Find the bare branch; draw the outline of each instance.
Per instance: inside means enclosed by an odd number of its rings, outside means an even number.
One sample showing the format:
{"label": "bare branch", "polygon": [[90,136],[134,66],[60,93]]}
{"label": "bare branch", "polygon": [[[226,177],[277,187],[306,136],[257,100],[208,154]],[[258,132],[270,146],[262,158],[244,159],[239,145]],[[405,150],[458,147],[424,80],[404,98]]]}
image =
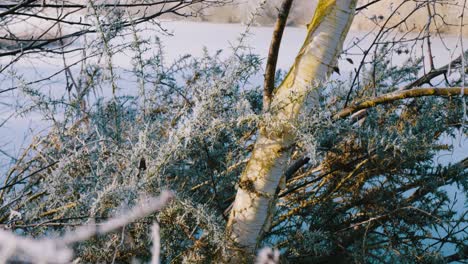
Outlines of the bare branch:
{"label": "bare branch", "polygon": [[450,88],[420,88],[396,92],[375,97],[353,105],[346,108],[334,115],[334,119],[344,118],[360,110],[374,107],[378,105],[383,104],[390,103],[399,100],[411,98],[430,96],[452,96],[461,95],[462,91],[464,96],[468,95],[468,91],[467,91],[460,87],[452,87]]}
{"label": "bare branch", "polygon": [[[415,87],[421,86],[425,84],[429,84],[431,80],[441,75],[442,75],[446,74],[449,69],[454,69],[461,66],[462,62],[462,56],[459,56],[454,60],[449,63],[448,64],[436,69],[432,70],[411,83],[402,88],[401,90],[407,90],[411,89]],[[468,50],[464,52],[465,56],[468,54]],[[465,71],[467,70],[466,68]]]}
{"label": "bare branch", "polygon": [[275,77],[278,55],[285,26],[286,26],[287,19],[292,5],[293,0],[284,0],[279,10],[278,17],[275,24],[266,65],[264,83],[264,87],[263,106],[264,110],[268,110],[272,98],[272,94],[274,89]]}

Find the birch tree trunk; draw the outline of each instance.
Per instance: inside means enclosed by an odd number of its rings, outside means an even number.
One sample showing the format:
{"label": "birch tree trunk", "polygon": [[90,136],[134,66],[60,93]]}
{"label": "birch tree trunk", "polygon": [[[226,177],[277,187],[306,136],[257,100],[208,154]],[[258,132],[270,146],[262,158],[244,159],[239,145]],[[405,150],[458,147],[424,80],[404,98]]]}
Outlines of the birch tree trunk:
{"label": "birch tree trunk", "polygon": [[239,186],[227,226],[227,236],[235,246],[250,253],[254,252],[264,233],[268,231],[275,205],[275,194],[290,157],[294,136],[291,130],[291,125],[298,117],[300,111],[306,111],[305,105],[306,98],[319,83],[325,81],[333,71],[355,13],[356,0],[319,0],[317,8],[310,24],[305,41],[291,69],[283,82],[274,92],[269,113],[271,119],[268,126],[261,127],[252,155],[240,179]]}

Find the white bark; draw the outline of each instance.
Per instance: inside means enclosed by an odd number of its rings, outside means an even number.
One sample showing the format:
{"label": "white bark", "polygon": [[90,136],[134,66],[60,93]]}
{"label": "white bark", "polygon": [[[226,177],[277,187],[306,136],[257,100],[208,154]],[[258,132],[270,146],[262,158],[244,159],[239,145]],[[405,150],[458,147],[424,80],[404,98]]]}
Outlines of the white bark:
{"label": "white bark", "polygon": [[295,120],[300,112],[304,110],[304,102],[312,87],[325,80],[332,72],[342,47],[343,42],[347,34],[355,12],[356,0],[320,0],[315,14],[309,27],[306,39],[289,73],[274,95],[271,109],[272,125],[260,129],[260,133],[251,157],[241,177],[239,187],[227,227],[229,237],[237,246],[244,247],[250,252],[254,251],[264,232],[268,230],[271,218],[274,212],[275,194],[290,156],[290,149],[294,139],[291,129],[288,124]]}

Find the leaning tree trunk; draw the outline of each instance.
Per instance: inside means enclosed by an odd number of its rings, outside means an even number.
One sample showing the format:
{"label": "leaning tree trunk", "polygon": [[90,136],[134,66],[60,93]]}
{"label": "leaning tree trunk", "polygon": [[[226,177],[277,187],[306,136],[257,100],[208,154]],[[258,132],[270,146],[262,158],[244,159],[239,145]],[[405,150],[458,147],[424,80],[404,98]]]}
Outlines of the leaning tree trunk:
{"label": "leaning tree trunk", "polygon": [[336,63],[355,13],[356,0],[319,0],[313,19],[309,25],[306,39],[291,69],[283,82],[274,93],[269,112],[271,118],[267,126],[261,127],[252,155],[241,177],[237,193],[227,226],[227,235],[234,246],[242,251],[253,253],[264,233],[268,231],[275,205],[275,194],[290,157],[294,137],[290,125],[297,119],[300,112],[308,110],[310,104],[305,103],[307,95],[319,84],[327,79],[336,67]]}

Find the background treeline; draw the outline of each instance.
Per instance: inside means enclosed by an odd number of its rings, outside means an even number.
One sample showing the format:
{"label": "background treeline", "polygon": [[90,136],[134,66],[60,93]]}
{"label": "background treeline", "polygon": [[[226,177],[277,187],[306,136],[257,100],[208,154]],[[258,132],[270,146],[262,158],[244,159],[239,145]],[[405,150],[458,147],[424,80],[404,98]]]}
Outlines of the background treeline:
{"label": "background treeline", "polygon": [[[461,0],[438,1],[433,3],[430,8],[420,8],[421,3],[413,1],[401,0],[380,0],[379,3],[371,5],[367,8],[361,10],[354,20],[352,30],[368,30],[384,24],[389,16],[393,18],[385,24],[388,28],[396,25],[409,15],[412,14],[406,21],[398,26],[399,30],[402,32],[424,29],[427,25],[429,11],[431,17],[437,21],[430,26],[430,31],[451,34],[459,34],[460,17],[463,3]],[[198,18],[204,21],[227,23],[242,23],[247,21],[251,13],[262,1],[260,0],[233,0],[233,5],[210,9],[205,10],[205,16]],[[293,26],[301,26],[309,23],[310,15],[310,11],[316,8],[317,0],[295,0],[288,21],[288,25]],[[259,25],[272,25],[276,19],[277,9],[282,1],[279,0],[267,0],[260,16],[256,21]],[[370,2],[375,1],[360,0],[358,6],[362,7]],[[397,7],[402,4],[406,5],[406,9],[395,11]],[[468,34],[468,27],[463,30],[464,35]]]}

